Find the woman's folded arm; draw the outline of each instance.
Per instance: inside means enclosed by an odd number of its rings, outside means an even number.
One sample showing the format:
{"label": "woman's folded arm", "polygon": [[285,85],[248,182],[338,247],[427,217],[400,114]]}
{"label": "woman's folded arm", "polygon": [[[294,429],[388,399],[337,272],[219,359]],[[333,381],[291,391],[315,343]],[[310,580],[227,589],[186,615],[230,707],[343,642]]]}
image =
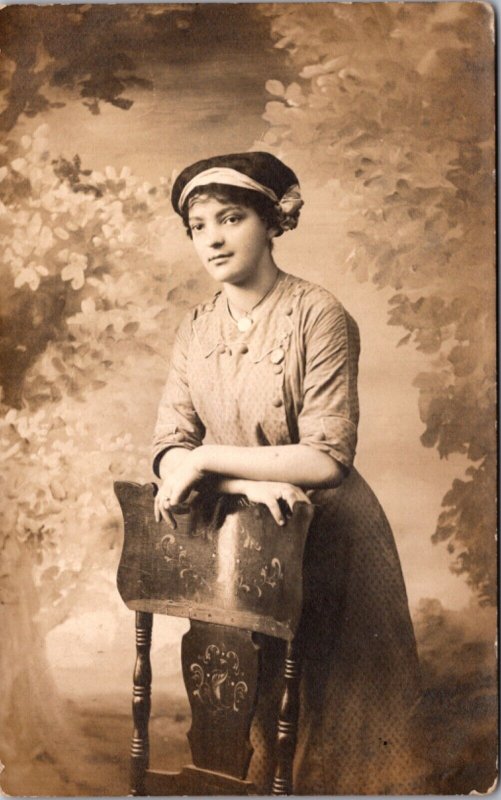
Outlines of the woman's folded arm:
{"label": "woman's folded arm", "polygon": [[[300,444],[260,447],[247,447],[209,444],[190,450],[180,447],[172,447],[162,456],[159,466],[160,478],[164,479],[189,462],[201,476],[218,475],[227,479],[231,478],[258,481],[268,481],[285,482],[306,488],[326,488],[338,486],[346,474],[346,469],[337,461],[327,454],[309,446]],[[236,487],[227,488],[231,485],[226,482],[224,491],[228,493],[240,493]]]}
{"label": "woman's folded arm", "polygon": [[259,447],[245,447],[207,444],[191,451],[190,456],[197,470],[204,475],[211,474],[257,481],[266,481],[285,482],[305,488],[323,488],[334,487],[340,484],[346,473],[345,468],[329,455],[306,445],[298,444]]}

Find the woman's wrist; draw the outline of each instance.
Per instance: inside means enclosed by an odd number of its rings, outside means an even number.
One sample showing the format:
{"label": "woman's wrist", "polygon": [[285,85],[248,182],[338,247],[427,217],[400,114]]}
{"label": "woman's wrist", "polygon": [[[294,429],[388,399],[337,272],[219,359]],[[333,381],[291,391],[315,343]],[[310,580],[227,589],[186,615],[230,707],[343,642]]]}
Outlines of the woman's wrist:
{"label": "woman's wrist", "polygon": [[165,480],[174,471],[179,468],[182,463],[189,457],[191,451],[179,446],[174,446],[165,451],[160,460],[158,466],[158,475],[161,480]]}
{"label": "woman's wrist", "polygon": [[210,455],[211,445],[202,445],[191,451],[190,454],[194,468],[199,471],[201,475],[205,476],[211,473],[215,473],[217,471],[210,468]]}
{"label": "woman's wrist", "polygon": [[204,475],[199,482],[198,487],[203,491],[208,491],[212,494],[220,494],[245,495],[247,491],[250,481],[238,478],[230,478],[212,473]]}
{"label": "woman's wrist", "polygon": [[241,495],[245,495],[250,482],[246,479],[234,478],[230,478],[219,476],[215,484],[217,491],[223,494]]}

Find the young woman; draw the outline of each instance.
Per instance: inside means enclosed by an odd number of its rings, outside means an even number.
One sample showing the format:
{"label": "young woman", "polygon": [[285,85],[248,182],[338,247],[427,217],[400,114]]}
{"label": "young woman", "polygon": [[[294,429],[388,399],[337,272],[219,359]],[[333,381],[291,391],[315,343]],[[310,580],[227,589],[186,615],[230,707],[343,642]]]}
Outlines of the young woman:
{"label": "young woman", "polygon": [[[154,468],[162,483],[155,501],[155,515],[173,523],[171,509],[188,498],[189,492],[209,479],[218,493],[245,495],[249,501],[266,504],[279,526],[285,524],[285,514],[297,501],[314,502],[316,509],[304,557],[305,601],[301,630],[303,669],[299,731],[295,763],[294,792],[301,794],[371,794],[416,792],[415,767],[411,750],[413,711],[419,696],[418,661],[401,569],[391,530],[378,500],[353,465],[358,424],[357,369],[359,342],[357,325],[334,296],[322,288],[280,270],[272,256],[272,239],[296,226],[302,202],[296,174],[270,153],[255,152],[214,157],[191,165],[180,174],[173,187],[172,203],[184,222],[201,262],[221,288],[210,301],[195,308],[181,324],[173,350],[171,367],[160,405],[154,445]],[[273,770],[279,648],[270,642],[263,647],[268,693],[262,696],[250,736],[255,750],[248,774],[260,793],[269,793]]]}

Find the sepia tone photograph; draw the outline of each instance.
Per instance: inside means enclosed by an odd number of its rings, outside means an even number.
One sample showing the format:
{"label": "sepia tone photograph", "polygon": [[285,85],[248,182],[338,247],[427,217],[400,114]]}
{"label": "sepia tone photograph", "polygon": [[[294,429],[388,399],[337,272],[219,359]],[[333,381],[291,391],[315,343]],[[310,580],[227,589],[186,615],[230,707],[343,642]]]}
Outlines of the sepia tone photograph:
{"label": "sepia tone photograph", "polygon": [[493,793],[498,771],[497,600],[497,440],[495,176],[495,24],[493,8],[485,2],[244,3],[7,5],[0,10],[0,522],[0,791],[7,796],[458,795]]}

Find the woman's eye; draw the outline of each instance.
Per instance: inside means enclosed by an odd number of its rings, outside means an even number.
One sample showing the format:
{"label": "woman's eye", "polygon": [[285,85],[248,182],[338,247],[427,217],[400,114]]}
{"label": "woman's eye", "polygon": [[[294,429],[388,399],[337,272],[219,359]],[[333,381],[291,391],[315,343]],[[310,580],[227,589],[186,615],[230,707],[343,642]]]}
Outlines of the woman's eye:
{"label": "woman's eye", "polygon": [[202,230],[203,226],[201,223],[195,223],[189,226],[192,232],[196,232]]}
{"label": "woman's eye", "polygon": [[242,219],[241,215],[232,214],[224,219],[224,223],[234,224],[238,222]]}

